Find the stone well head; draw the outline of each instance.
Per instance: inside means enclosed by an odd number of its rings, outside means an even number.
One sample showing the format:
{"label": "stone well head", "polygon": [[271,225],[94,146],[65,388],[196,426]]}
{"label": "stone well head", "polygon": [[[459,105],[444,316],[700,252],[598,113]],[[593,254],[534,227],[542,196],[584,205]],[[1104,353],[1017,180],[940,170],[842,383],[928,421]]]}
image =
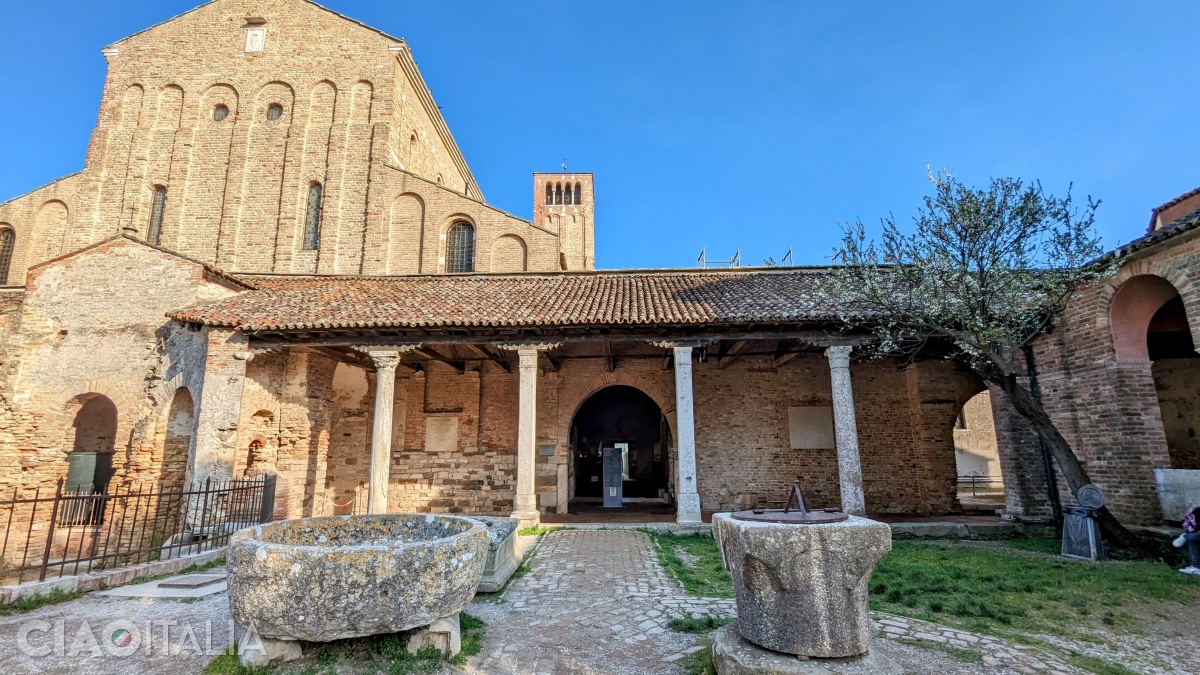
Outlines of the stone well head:
{"label": "stone well head", "polygon": [[820,524],[796,524],[742,520],[727,514],[714,514],[712,528],[734,582],[737,607],[737,629],[746,640],[765,649],[811,658],[842,658],[866,655],[870,642],[869,610],[867,604],[867,586],[874,568],[891,547],[891,534],[888,525],[852,515],[840,521]]}
{"label": "stone well head", "polygon": [[484,569],[489,541],[485,524],[452,515],[390,514],[311,518],[269,523],[234,533],[227,551],[230,609],[235,622],[246,629],[253,625],[262,637],[289,640],[326,641],[413,629],[462,610],[472,599]]}

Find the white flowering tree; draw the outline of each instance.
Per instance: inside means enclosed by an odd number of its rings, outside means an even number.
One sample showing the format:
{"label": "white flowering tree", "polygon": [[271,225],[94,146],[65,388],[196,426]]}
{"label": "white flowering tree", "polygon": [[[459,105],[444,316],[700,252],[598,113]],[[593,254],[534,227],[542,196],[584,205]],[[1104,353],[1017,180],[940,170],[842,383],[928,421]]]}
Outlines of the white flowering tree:
{"label": "white flowering tree", "polygon": [[[1091,481],[1079,460],[1044,408],[1022,379],[1026,372],[1026,352],[1034,339],[1049,330],[1074,292],[1113,273],[1116,258],[1104,256],[1092,223],[1099,203],[1089,197],[1085,206],[1074,205],[1069,191],[1063,199],[1046,194],[1039,183],[1026,184],[1014,178],[993,179],[985,189],[968,188],[947,172],[929,175],[934,188],[915,218],[915,228],[905,233],[891,216],[883,220],[880,240],[869,239],[861,222],[847,224],[836,260],[840,264],[826,283],[826,292],[842,309],[844,323],[869,330],[876,339],[869,348],[879,355],[914,355],[936,343],[951,358],[968,366],[984,380],[1003,391],[1015,409],[1043,440],[1073,493]],[[1131,535],[1106,508],[1101,512],[1101,527],[1108,538],[1123,546],[1132,544]]]}

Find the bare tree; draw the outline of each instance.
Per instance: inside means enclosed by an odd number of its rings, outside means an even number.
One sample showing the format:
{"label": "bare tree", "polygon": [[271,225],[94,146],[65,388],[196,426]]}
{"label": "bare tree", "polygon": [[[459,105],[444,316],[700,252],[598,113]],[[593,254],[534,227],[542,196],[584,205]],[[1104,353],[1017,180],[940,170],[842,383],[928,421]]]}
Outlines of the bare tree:
{"label": "bare tree", "polygon": [[[1035,338],[1049,330],[1073,294],[1081,287],[1096,283],[1114,272],[1116,257],[1101,255],[1103,251],[1092,224],[1099,201],[1088,198],[1086,206],[1077,209],[1069,190],[1063,199],[1046,194],[1039,183],[1026,184],[1014,178],[993,179],[985,189],[968,188],[946,171],[930,175],[934,194],[925,197],[911,233],[902,231],[891,216],[883,220],[881,240],[868,239],[862,222],[846,224],[837,267],[826,285],[826,291],[841,308],[844,323],[869,330],[877,340],[870,347],[878,354],[914,354],[932,340],[951,345],[949,357],[968,366],[986,382],[1001,388],[1016,410],[1041,437],[1073,493],[1091,481],[1071,447],[1038,400],[1020,379],[1025,373],[1025,352]],[[1132,536],[1106,508],[1100,513],[1104,534],[1122,546],[1132,544]]]}

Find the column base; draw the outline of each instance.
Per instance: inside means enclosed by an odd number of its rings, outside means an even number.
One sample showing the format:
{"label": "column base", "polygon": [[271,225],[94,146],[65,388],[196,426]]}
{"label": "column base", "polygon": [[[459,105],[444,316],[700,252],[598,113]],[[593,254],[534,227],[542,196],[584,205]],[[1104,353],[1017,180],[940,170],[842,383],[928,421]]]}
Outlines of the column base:
{"label": "column base", "polygon": [[461,637],[460,614],[456,613],[438,618],[428,626],[417,630],[410,636],[407,648],[408,653],[414,654],[431,645],[447,657],[453,657],[461,653]]}
{"label": "column base", "polygon": [[540,525],[540,511],[535,510],[517,511],[513,511],[509,517],[519,522],[519,528],[536,527]]}
{"label": "column base", "polygon": [[799,658],[795,655],[771,651],[750,643],[737,632],[736,624],[730,624],[718,630],[713,636],[712,653],[715,670],[720,675],[901,675],[903,669],[876,650],[870,650],[867,654],[846,658]]}
{"label": "column base", "polygon": [[678,495],[677,504],[677,523],[684,524],[697,524],[702,522],[701,508],[698,493],[686,493]]}

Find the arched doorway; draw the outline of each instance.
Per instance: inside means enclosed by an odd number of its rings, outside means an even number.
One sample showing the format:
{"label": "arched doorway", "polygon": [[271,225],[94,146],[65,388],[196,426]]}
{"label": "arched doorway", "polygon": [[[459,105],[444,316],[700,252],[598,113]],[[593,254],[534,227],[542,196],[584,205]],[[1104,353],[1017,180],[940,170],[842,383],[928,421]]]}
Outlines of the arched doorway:
{"label": "arched doorway", "polygon": [[964,511],[994,513],[1001,511],[1007,505],[1000,460],[990,392],[986,389],[972,396],[962,407],[956,419],[953,435],[957,478],[957,497]]}
{"label": "arched doorway", "polygon": [[1150,275],[1138,275],[1123,284],[1114,296],[1111,308],[1113,339],[1117,360],[1127,362],[1149,362],[1158,401],[1172,469],[1200,469],[1200,356],[1196,352],[1184,302],[1177,289],[1165,279]]}
{"label": "arched doorway", "polygon": [[663,411],[652,398],[637,388],[624,385],[613,385],[597,391],[584,401],[573,418],[570,433],[572,460],[572,510],[603,505],[612,507],[636,504],[659,507],[671,502],[670,432]]}
{"label": "arched doorway", "polygon": [[82,404],[73,419],[74,436],[72,449],[67,457],[68,467],[65,486],[67,490],[84,492],[103,491],[113,475],[113,464],[117,427],[117,409],[111,399],[100,394],[86,394],[75,399]]}

